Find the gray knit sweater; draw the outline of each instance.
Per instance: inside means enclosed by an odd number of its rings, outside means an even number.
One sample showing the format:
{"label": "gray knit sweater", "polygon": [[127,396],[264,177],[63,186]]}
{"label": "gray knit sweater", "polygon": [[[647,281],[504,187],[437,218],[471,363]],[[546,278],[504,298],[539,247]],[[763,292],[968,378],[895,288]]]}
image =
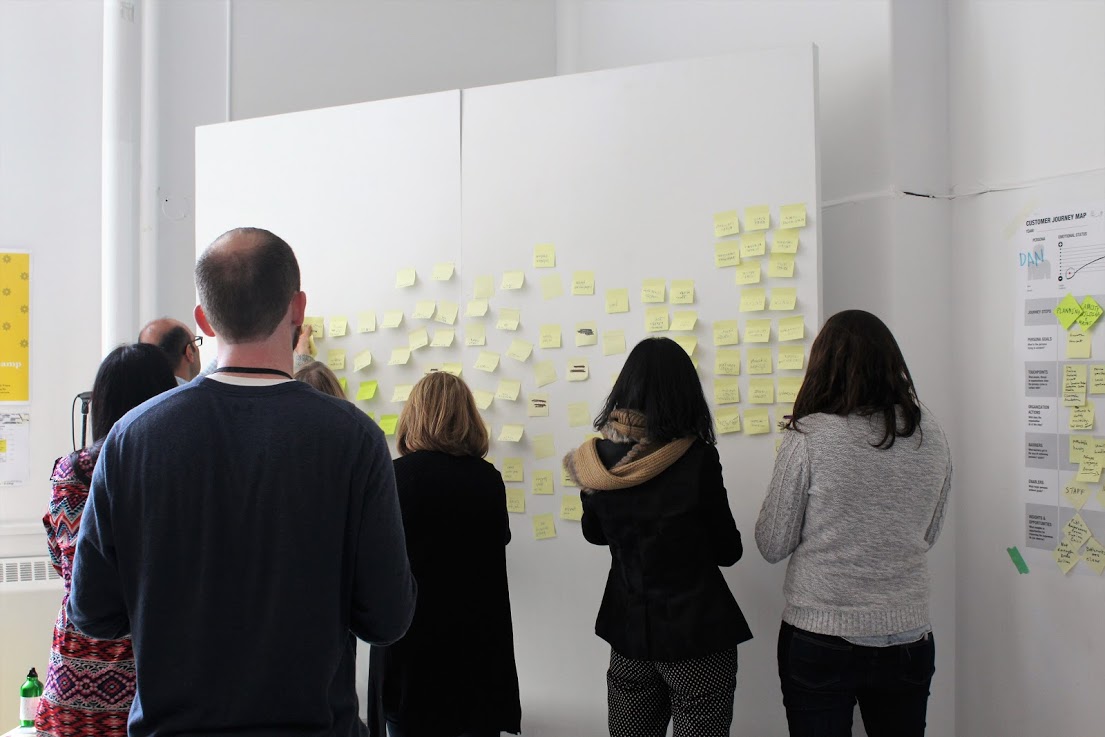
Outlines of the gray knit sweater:
{"label": "gray knit sweater", "polygon": [[952,472],[951,456],[943,429],[925,408],[919,432],[908,438],[898,438],[889,450],[870,446],[882,438],[882,420],[878,417],[811,415],[800,421],[802,432],[786,431],[777,455],[772,481],[756,526],[756,543],[764,558],[773,564],[790,555],[784,586],[786,605],[782,618],[799,629],[845,637],[896,634],[929,625],[929,575],[925,555],[937,539],[943,521]]}

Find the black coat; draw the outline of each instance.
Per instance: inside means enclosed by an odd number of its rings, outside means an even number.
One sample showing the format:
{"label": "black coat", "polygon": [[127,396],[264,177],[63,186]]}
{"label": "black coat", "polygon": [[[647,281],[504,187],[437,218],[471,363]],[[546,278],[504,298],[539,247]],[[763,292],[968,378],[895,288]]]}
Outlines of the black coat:
{"label": "black coat", "polygon": [[520,732],[520,706],[504,548],[510,539],[504,485],[498,470],[483,459],[420,451],[395,460],[394,465],[409,558],[418,586],[418,600],[413,621],[405,637],[387,648],[373,647],[370,662],[370,726],[378,731],[382,714],[399,723],[410,737],[447,737],[471,730]]}
{"label": "black coat", "polygon": [[[631,488],[582,494],[583,508],[582,531],[588,542],[610,546],[612,564],[596,625],[596,633],[624,657],[654,661],[675,661],[700,657],[736,646],[753,636],[718,567],[732,565],[743,555],[741,540],[728,503],[718,452],[714,446],[698,440],[680,459],[652,480]],[[618,461],[632,446],[604,440],[598,442],[599,457],[608,468]]]}

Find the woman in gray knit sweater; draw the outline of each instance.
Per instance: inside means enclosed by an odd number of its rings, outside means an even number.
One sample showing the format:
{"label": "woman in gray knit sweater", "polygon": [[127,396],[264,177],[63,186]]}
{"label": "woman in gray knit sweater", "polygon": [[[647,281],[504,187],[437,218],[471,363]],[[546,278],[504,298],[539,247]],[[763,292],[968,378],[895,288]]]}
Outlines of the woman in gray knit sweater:
{"label": "woman in gray knit sweater", "polygon": [[784,586],[786,603],[777,651],[784,704],[792,737],[851,735],[853,708],[858,701],[869,737],[924,735],[930,681],[934,672],[934,643],[929,618],[929,575],[925,555],[938,538],[944,515],[953,467],[945,434],[931,413],[919,403],[905,359],[888,327],[871,313],[851,309],[829,318],[812,346],[808,370],[777,455],[772,481],[756,526],[756,541],[762,555],[772,564],[790,556]]}

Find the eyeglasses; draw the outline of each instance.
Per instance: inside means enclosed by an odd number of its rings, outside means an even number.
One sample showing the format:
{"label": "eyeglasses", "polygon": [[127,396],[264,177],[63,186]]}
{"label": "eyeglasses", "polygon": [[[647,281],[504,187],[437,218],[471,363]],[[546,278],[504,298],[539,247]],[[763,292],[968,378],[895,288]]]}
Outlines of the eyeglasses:
{"label": "eyeglasses", "polygon": [[197,348],[203,345],[203,335],[197,335],[186,344],[184,348],[185,352],[189,345],[194,346]]}

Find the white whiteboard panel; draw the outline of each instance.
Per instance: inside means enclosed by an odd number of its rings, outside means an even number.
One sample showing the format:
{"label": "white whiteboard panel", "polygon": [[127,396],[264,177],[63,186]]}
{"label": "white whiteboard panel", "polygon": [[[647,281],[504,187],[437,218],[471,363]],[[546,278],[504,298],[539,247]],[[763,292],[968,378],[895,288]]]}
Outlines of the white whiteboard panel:
{"label": "white whiteboard panel", "polygon": [[[525,443],[527,490],[534,469],[557,469],[557,496],[527,496],[527,514],[511,516],[514,539],[508,556],[525,735],[599,734],[605,725],[607,645],[592,633],[609,565],[608,551],[584,542],[577,523],[557,520],[558,539],[535,542],[530,524],[533,513],[559,511],[559,456],[581,441],[592,428],[568,427],[566,404],[586,400],[594,417],[626,355],[603,357],[602,346],[575,348],[571,333],[577,322],[596,320],[600,332],[624,328],[629,349],[645,334],[641,284],[647,278],[695,280],[695,304],[667,308],[698,310],[695,353],[708,399],[712,399],[715,352],[710,325],[717,319],[739,319],[744,352],[744,320],[805,315],[806,345],[820,324],[815,49],[805,47],[623,69],[464,91],[463,170],[464,272],[469,277],[524,268],[527,284],[521,291],[496,291],[492,307],[521,308],[522,326],[518,334],[488,329],[489,348],[504,353],[515,336],[537,344],[541,323],[560,323],[564,348],[536,351],[525,367],[505,358],[499,374],[523,379],[523,395],[534,390],[533,362],[554,359],[561,380],[550,386],[550,418],[526,420],[524,406],[496,401],[488,415],[496,431],[505,422],[527,422],[527,437],[554,432],[558,458],[537,462]],[[775,433],[764,436],[721,435],[718,443],[732,507],[746,546],[745,558],[725,574],[757,638],[741,647],[733,734],[786,734],[774,652],[780,614],[783,566],[767,566],[754,548],[754,523],[771,473]],[[770,204],[773,229],[782,204],[807,203],[808,225],[802,229],[794,279],[764,279],[763,287],[797,286],[799,304],[794,312],[740,313],[733,268],[715,268],[713,213],[735,209],[753,205]],[[595,271],[596,295],[542,299],[539,279],[555,270],[532,268],[532,248],[537,243],[553,243],[566,290],[574,270]],[[629,288],[630,312],[607,315],[603,295],[610,288]],[[591,379],[581,383],[564,382],[566,362],[577,355],[589,359]],[[474,387],[493,388],[477,371],[467,375]],[[494,443],[492,455],[504,456],[510,443]],[[747,400],[748,377],[742,368],[741,398]]]}

